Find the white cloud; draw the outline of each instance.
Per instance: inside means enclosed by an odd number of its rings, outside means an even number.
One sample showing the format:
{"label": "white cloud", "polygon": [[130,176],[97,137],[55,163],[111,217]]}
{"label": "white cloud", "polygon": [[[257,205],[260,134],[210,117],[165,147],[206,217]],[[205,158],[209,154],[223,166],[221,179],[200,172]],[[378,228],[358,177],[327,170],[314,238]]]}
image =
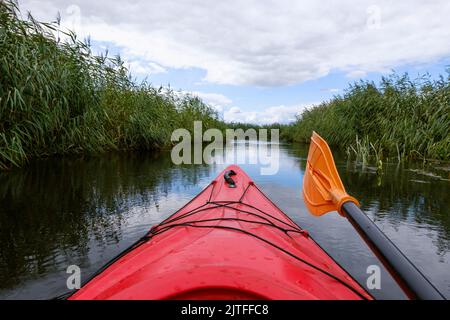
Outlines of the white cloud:
{"label": "white cloud", "polygon": [[240,109],[237,107],[233,107],[229,109],[227,113],[228,114],[238,114],[242,113]]}
{"label": "white cloud", "polygon": [[314,104],[302,104],[304,105],[288,106],[276,106],[267,108],[260,111],[243,111],[237,107],[233,107],[228,110],[224,112],[224,120],[228,122],[241,122],[261,124],[280,123],[287,123],[295,120],[297,115],[307,108]]}
{"label": "white cloud", "polygon": [[203,100],[205,102],[210,105],[215,106],[223,106],[221,107],[228,105],[232,103],[231,99],[222,94],[216,93],[209,93],[194,91],[195,92],[191,92],[191,94],[197,96]]}
{"label": "white cloud", "polygon": [[216,93],[210,93],[194,91],[191,92],[187,91],[182,91],[183,94],[187,94],[198,97],[204,102],[218,111],[221,117],[223,117],[223,114],[224,108],[232,103],[231,99],[222,94]]}
{"label": "white cloud", "polygon": [[108,42],[122,49],[124,57],[138,57],[144,61],[150,61],[163,68],[200,68],[206,70],[206,81],[223,84],[273,86],[298,83],[327,75],[332,70],[341,70],[351,77],[377,71],[384,71],[401,65],[432,62],[450,56],[450,0],[425,1],[421,0],[361,0],[324,1],[310,0],[298,1],[280,0],[266,1],[252,0],[246,1],[240,0],[216,2],[196,0],[174,2],[158,0],[136,2],[129,0],[118,1],[104,0],[23,0],[21,4],[43,20],[54,19],[58,10],[65,24],[90,34],[94,40]]}
{"label": "white cloud", "polygon": [[341,90],[340,89],[334,88],[324,88],[320,90],[320,91],[328,93],[337,93]]}
{"label": "white cloud", "polygon": [[166,69],[159,65],[155,63],[150,61],[134,60],[130,60],[129,62],[128,60],[128,65],[130,72],[134,75],[139,75],[148,76],[153,74],[164,73],[166,72]]}

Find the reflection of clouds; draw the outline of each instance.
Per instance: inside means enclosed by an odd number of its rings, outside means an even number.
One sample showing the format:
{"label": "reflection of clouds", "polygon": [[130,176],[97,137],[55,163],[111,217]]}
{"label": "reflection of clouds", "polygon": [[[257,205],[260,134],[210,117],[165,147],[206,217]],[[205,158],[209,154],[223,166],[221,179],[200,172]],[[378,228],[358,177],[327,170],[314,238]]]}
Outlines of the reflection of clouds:
{"label": "reflection of clouds", "polygon": [[[12,268],[0,265],[1,298],[49,298],[65,291],[65,268],[71,264],[79,264],[84,275],[93,272],[144,234],[149,228],[177,210],[208,185],[227,164],[235,163],[233,159],[227,160],[232,147],[228,145],[212,157],[223,159],[224,164],[207,166],[173,166],[168,153],[165,157],[113,155],[85,160],[62,160],[31,163],[28,169],[5,173],[0,184],[0,229],[10,231],[1,235],[5,241],[0,242],[1,263],[11,262]],[[431,183],[425,187],[409,182],[410,177],[417,172],[400,170],[395,174],[396,166],[388,166],[381,189],[372,188],[372,174],[365,174],[336,155],[336,163],[349,193],[358,197],[369,216],[439,289],[449,296],[450,280],[448,274],[450,243],[447,214],[446,182],[424,176]],[[267,196],[268,196],[299,225],[307,230],[318,243],[361,283],[365,283],[367,266],[378,262],[348,222],[336,213],[331,213],[320,218],[311,217],[303,203],[301,189],[307,147],[302,145],[290,146],[280,143],[279,148],[280,169],[275,176],[264,176],[260,174],[261,163],[241,165]],[[376,293],[378,298],[397,298],[401,296],[397,287],[387,274],[382,274],[382,292]],[[235,152],[247,153],[249,158],[257,159],[259,142],[252,141],[235,141]],[[14,240],[15,247],[12,254],[8,250]],[[15,223],[18,221],[30,221],[34,223]]]}
{"label": "reflection of clouds", "polygon": [[[143,203],[133,204],[128,207],[125,214],[127,215],[127,224],[135,226],[142,226],[142,231],[147,231],[149,226],[158,223],[167,216],[180,208],[191,199],[191,194],[183,193],[168,193],[168,194],[158,199],[154,203],[144,204]],[[177,182],[182,184],[182,181]]]}
{"label": "reflection of clouds", "polygon": [[[167,154],[156,158],[151,154],[110,154],[106,156],[85,160],[66,158],[32,162],[26,170],[20,170],[4,175],[0,184],[0,230],[8,230],[8,233],[1,233],[0,254],[5,259],[0,259],[0,298],[35,298],[45,299],[53,297],[66,291],[65,281],[59,281],[67,278],[65,271],[68,265],[79,265],[84,275],[91,274],[141,236],[153,225],[180,208],[200,191],[199,185],[205,185],[215,168],[211,166],[175,167]],[[14,242],[14,247],[8,246]]]}
{"label": "reflection of clouds", "polygon": [[280,167],[280,152],[279,143],[272,144],[267,142],[258,143],[258,141],[238,141],[226,144],[225,148],[215,148],[213,153],[204,154],[204,161],[209,164],[226,164],[249,165],[258,165],[260,170],[260,174],[265,175],[272,175],[277,173]]}

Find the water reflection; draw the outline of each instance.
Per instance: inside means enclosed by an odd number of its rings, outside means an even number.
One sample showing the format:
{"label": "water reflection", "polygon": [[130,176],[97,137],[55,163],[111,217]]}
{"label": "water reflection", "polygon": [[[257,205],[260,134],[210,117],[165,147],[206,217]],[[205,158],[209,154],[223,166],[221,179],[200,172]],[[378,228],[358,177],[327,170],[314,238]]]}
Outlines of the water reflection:
{"label": "water reflection", "polygon": [[[57,274],[63,280],[65,268],[72,263],[90,269],[99,266],[118,252],[118,248],[125,247],[124,243],[130,243],[136,240],[150,225],[158,222],[170,211],[179,207],[190,198],[190,193],[183,192],[189,188],[191,192],[200,191],[199,184],[203,177],[208,176],[211,168],[204,166],[174,167],[166,154],[162,156],[129,154],[112,154],[101,158],[73,160],[61,159],[34,162],[28,169],[2,174],[0,180],[0,288],[7,297],[50,297],[48,292],[38,292],[30,288],[17,295],[14,290],[17,286],[26,285],[28,280],[38,279]],[[58,288],[51,293],[60,291],[65,281],[60,281]]]}
{"label": "water reflection", "polygon": [[[86,276],[94,271],[137,239],[152,226],[176,210],[198,193],[225,165],[174,166],[168,152],[160,154],[136,153],[110,154],[96,158],[71,160],[57,159],[33,162],[28,168],[0,174],[0,298],[49,298],[65,291],[66,267],[72,264],[79,265]],[[422,166],[413,164],[386,165],[382,177],[377,176],[371,167],[364,168],[337,155],[338,169],[349,192],[359,198],[364,209],[392,239],[425,273],[441,290],[450,295],[449,255],[450,233],[448,172],[443,169],[430,175],[421,174]],[[254,164],[242,166],[275,202],[298,223],[309,230],[316,240],[361,283],[365,283],[367,266],[378,262],[346,221],[335,214],[314,218],[307,213],[301,198],[301,181],[308,147],[280,145],[280,171],[274,176],[260,176],[260,165]],[[382,280],[382,290],[373,294],[381,298],[397,298],[403,296],[387,275]],[[256,154],[257,144],[239,145],[240,151],[248,150],[250,156]]]}
{"label": "water reflection", "polygon": [[418,180],[415,171],[419,165],[413,163],[405,164],[388,164],[380,178],[371,170],[364,169],[354,163],[347,163],[342,169],[343,181],[350,191],[361,200],[363,209],[372,213],[375,221],[383,220],[392,223],[404,223],[419,228],[424,226],[438,233],[437,240],[442,251],[450,251],[450,216],[447,211],[450,207],[449,181],[431,176],[422,178]]}

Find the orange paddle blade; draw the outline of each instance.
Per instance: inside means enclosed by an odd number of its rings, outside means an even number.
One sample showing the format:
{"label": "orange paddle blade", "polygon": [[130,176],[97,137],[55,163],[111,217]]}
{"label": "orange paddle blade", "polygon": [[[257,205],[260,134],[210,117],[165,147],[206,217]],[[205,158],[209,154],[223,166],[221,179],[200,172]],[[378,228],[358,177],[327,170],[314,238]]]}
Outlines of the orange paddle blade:
{"label": "orange paddle blade", "polygon": [[349,201],[353,202],[359,206],[359,202],[354,198],[347,194],[336,168],[331,151],[326,141],[319,135],[313,131],[303,182],[303,195],[304,201],[308,209],[313,215],[320,216],[331,211],[338,211],[343,217],[342,206],[344,203]]}

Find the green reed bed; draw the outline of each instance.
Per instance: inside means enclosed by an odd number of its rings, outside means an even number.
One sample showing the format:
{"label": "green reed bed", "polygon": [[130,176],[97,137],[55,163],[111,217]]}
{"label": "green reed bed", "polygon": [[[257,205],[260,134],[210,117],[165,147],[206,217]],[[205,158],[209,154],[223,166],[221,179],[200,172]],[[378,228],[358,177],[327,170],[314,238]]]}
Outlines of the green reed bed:
{"label": "green reed bed", "polygon": [[30,16],[22,17],[15,1],[1,0],[0,5],[0,170],[22,165],[32,158],[55,155],[81,153],[95,153],[108,150],[127,149],[158,149],[170,144],[171,131],[179,127],[192,128],[192,120],[201,120],[206,127],[223,127],[223,123],[217,120],[217,114],[197,98],[155,88],[145,83],[138,83],[132,80],[120,57],[97,56],[92,53],[88,43],[77,40],[75,33],[61,31],[58,22],[50,23],[37,22]]}
{"label": "green reed bed", "polygon": [[318,132],[332,145],[343,147],[351,155],[364,159],[375,157],[377,161],[383,158],[399,159],[414,158],[450,160],[450,73],[447,69],[447,77],[442,76],[438,79],[432,79],[428,76],[424,76],[412,81],[407,74],[400,76],[394,74],[383,78],[379,84],[367,81],[360,81],[350,86],[342,96],[336,96],[332,100],[313,107],[305,111],[298,117],[297,121],[289,126],[282,128],[282,136],[290,141],[308,142],[313,130]]}

